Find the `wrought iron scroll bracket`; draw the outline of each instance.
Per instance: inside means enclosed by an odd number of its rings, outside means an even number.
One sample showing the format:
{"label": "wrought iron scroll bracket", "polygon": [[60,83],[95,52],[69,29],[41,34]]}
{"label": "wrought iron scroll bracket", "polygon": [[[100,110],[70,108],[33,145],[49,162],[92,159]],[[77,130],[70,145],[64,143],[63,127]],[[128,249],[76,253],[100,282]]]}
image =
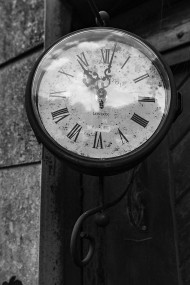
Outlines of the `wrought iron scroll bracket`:
{"label": "wrought iron scroll bracket", "polygon": [[[95,240],[93,236],[89,234],[82,231],[82,226],[85,221],[90,217],[96,214],[98,214],[96,217],[96,224],[99,226],[104,227],[109,224],[109,219],[107,215],[105,213],[106,210],[114,206],[119,203],[126,194],[128,191],[133,182],[136,170],[136,168],[135,168],[131,171],[129,180],[127,185],[125,189],[118,198],[113,201],[101,205],[95,208],[89,210],[85,212],[79,217],[74,226],[71,237],[70,248],[72,257],[74,261],[77,266],[82,267],[88,264],[91,260],[93,256],[95,248]],[[79,243],[80,239],[84,239],[88,241],[89,245],[88,251],[85,257],[82,260],[80,257]],[[100,177],[100,181],[102,181],[103,177]],[[100,183],[100,188],[104,186]]]}

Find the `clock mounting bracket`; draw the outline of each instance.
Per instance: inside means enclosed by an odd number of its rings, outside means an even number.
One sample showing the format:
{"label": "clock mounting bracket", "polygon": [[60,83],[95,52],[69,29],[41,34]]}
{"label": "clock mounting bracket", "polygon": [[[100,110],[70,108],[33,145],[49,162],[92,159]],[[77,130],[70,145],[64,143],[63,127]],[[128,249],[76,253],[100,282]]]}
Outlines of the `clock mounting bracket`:
{"label": "clock mounting bracket", "polygon": [[[72,257],[76,265],[80,267],[86,266],[91,260],[93,256],[95,249],[95,241],[94,237],[90,234],[84,231],[82,231],[82,227],[85,221],[90,217],[94,216],[94,221],[97,226],[102,228],[106,227],[109,223],[109,217],[106,213],[106,211],[117,204],[127,195],[128,205],[128,210],[129,208],[128,214],[129,220],[133,226],[142,232],[147,233],[148,228],[145,220],[145,217],[143,209],[144,209],[144,205],[141,199],[138,196],[138,199],[134,198],[136,195],[133,190],[132,186],[136,173],[140,167],[136,165],[136,167],[129,171],[129,179],[126,187],[120,195],[115,200],[105,203],[104,202],[104,176],[99,176],[99,191],[101,195],[102,200],[102,204],[95,208],[89,210],[85,212],[79,217],[74,226],[71,237],[70,248]],[[88,247],[88,251],[85,257],[81,258],[80,256],[79,239],[83,239],[88,241],[89,245]],[[133,212],[135,208],[135,213]]]}

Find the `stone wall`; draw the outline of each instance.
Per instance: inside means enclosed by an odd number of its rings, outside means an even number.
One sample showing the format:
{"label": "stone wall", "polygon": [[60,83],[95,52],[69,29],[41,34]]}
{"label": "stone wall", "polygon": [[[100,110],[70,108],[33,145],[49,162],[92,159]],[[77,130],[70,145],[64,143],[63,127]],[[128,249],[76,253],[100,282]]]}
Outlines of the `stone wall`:
{"label": "stone wall", "polygon": [[14,276],[21,281],[23,285],[38,285],[38,280],[40,216],[40,191],[41,169],[41,147],[38,143],[31,129],[26,116],[24,104],[25,98],[25,89],[27,78],[33,64],[43,49],[44,31],[43,23],[44,19],[44,0],[0,0],[0,93],[0,230],[0,284],[5,284]]}

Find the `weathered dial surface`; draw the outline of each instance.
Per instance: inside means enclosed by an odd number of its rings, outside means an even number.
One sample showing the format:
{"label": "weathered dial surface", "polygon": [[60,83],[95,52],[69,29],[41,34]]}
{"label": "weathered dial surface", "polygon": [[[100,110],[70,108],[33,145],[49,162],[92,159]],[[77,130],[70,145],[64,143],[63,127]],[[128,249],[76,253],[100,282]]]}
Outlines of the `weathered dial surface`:
{"label": "weathered dial surface", "polygon": [[137,151],[153,138],[162,126],[168,111],[171,97],[168,77],[162,76],[160,70],[161,66],[157,57],[144,43],[131,36],[110,29],[110,34],[101,29],[92,32],[84,31],[64,39],[56,44],[42,59],[35,73],[32,90],[32,103],[40,123],[52,140],[57,142],[60,147],[84,157],[103,159],[123,156]]}

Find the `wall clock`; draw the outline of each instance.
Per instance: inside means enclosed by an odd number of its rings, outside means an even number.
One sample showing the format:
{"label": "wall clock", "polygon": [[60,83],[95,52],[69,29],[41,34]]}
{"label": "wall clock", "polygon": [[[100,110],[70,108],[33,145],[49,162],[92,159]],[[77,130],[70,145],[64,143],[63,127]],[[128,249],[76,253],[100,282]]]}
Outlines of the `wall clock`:
{"label": "wall clock", "polygon": [[124,31],[112,28],[89,28],[74,32],[60,39],[44,52],[37,61],[29,77],[26,90],[26,110],[31,125],[38,139],[54,154],[80,170],[92,174],[114,174],[133,167],[148,155],[156,147],[166,134],[175,117],[177,109],[177,96],[171,71],[163,61],[157,51],[146,42],[135,35]]}

